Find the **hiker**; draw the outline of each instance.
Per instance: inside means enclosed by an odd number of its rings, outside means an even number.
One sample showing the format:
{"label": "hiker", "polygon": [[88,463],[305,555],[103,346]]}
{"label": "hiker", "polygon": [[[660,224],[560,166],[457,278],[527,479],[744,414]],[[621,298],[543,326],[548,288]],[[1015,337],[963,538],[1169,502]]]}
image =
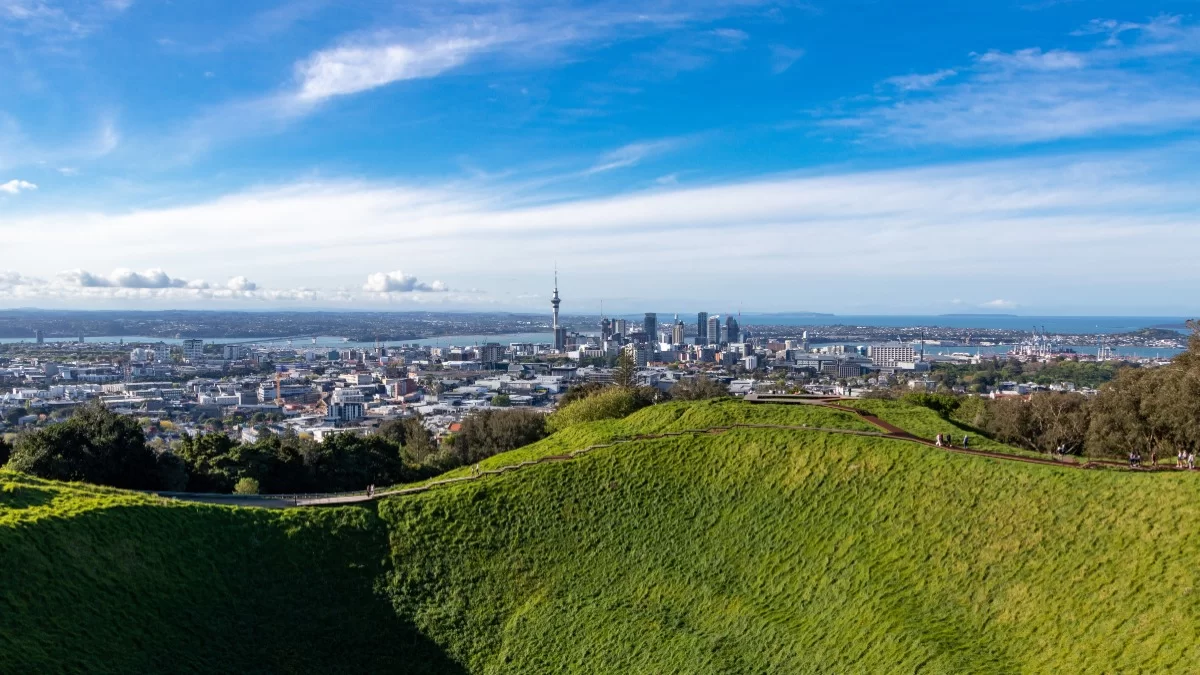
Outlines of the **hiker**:
{"label": "hiker", "polygon": [[1177,454],[1176,469],[1182,469],[1186,460],[1186,452],[1182,449],[1178,449]]}
{"label": "hiker", "polygon": [[962,447],[967,449],[968,445],[968,436],[964,434],[962,442]]}
{"label": "hiker", "polygon": [[1186,457],[1186,461],[1188,470],[1194,470],[1195,466],[1195,450],[1189,450]]}
{"label": "hiker", "polygon": [[1134,450],[1130,450],[1128,457],[1129,467],[1133,469],[1136,465],[1136,455]]}
{"label": "hiker", "polygon": [[939,447],[943,447],[943,436],[940,432],[936,437],[936,446]]}
{"label": "hiker", "polygon": [[372,498],[374,493],[374,485],[370,483],[367,487],[367,496],[368,498]]}
{"label": "hiker", "polygon": [[480,469],[479,464],[474,464],[472,467],[472,475],[475,476],[479,476],[480,474]]}

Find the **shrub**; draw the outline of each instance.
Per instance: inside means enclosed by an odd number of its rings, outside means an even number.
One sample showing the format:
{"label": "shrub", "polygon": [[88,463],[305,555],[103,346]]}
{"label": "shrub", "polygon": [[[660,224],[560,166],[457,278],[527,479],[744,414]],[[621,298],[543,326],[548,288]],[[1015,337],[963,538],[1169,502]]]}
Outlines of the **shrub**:
{"label": "shrub", "polygon": [[548,431],[555,432],[576,424],[606,419],[615,419],[622,418],[650,404],[654,400],[645,392],[614,386],[567,405],[551,415],[546,421]]}
{"label": "shrub", "polygon": [[546,436],[546,418],[542,413],[525,409],[484,410],[471,414],[464,419],[461,431],[454,435],[452,443],[455,455],[464,463],[472,463],[499,453],[515,449],[539,441]]}
{"label": "shrub", "polygon": [[234,494],[245,495],[255,495],[259,493],[259,485],[258,481],[252,478],[245,477],[238,480],[234,488]]}

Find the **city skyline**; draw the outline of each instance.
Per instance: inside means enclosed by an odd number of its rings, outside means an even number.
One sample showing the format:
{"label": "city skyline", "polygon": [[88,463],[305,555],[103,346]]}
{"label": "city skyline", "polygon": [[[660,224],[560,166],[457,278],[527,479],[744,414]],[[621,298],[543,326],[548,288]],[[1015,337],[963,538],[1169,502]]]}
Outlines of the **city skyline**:
{"label": "city skyline", "polygon": [[1196,146],[1200,107],[1200,23],[1187,2],[1027,2],[963,9],[950,2],[860,7],[763,1],[629,2],[427,3],[341,7],[321,0],[190,7],[131,1],[94,3],[23,0],[0,5],[0,90],[16,93],[0,103],[0,307],[108,309],[347,309],[545,311],[554,260],[563,268],[563,314],[636,313],[655,306],[682,313],[740,306],[744,311],[870,314],[1190,315],[1200,310],[1189,291],[1200,281]]}

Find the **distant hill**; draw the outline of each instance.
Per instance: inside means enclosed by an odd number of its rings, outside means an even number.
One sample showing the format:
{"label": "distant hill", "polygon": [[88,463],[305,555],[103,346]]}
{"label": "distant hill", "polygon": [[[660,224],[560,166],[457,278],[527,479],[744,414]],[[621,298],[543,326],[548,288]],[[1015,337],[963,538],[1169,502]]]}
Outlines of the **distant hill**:
{"label": "distant hill", "polygon": [[[1200,550],[1200,476],[1184,473],[1152,475],[1061,468],[951,454],[903,441],[820,431],[740,428],[621,444],[580,457],[353,508],[274,511],[180,504],[120,491],[54,483],[0,472],[0,661],[3,672],[511,672],[515,673],[1012,672],[1191,672],[1200,667],[1200,607],[1189,590]],[[853,414],[807,408],[710,402],[653,406],[623,420],[585,424],[489,462],[494,467],[636,434],[743,423],[862,429]],[[884,410],[894,423],[938,424],[924,411],[890,403]]]}

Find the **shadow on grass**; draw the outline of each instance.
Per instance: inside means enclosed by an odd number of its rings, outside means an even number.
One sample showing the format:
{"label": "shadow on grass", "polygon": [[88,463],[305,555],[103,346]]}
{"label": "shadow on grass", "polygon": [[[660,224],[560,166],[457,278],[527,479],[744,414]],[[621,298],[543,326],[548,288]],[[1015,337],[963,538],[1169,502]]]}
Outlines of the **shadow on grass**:
{"label": "shadow on grass", "polygon": [[293,512],[190,506],[122,505],[0,530],[0,658],[7,672],[128,672],[455,673],[466,672],[439,647],[395,614],[387,600],[374,592],[388,553],[386,530],[373,510],[362,508]]}

